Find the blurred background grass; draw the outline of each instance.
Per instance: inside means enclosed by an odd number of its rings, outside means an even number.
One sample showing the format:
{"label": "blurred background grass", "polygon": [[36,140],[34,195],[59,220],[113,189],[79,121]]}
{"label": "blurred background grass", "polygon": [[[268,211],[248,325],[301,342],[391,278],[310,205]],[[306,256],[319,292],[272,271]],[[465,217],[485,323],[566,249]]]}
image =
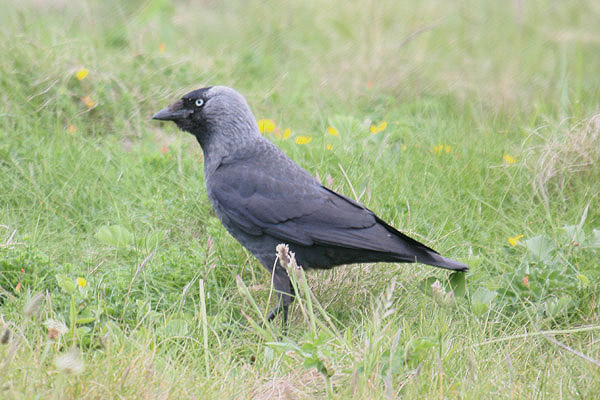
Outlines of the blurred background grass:
{"label": "blurred background grass", "polygon": [[[594,240],[600,227],[599,192],[600,7],[594,0],[562,2],[528,1],[401,2],[389,1],[127,1],[4,1],[0,1],[0,244],[0,328],[11,330],[14,340],[2,348],[2,388],[9,397],[136,397],[140,398],[199,397],[420,397],[593,397],[600,392],[598,370],[593,364],[538,335],[529,338],[524,332],[567,332],[558,338],[598,361],[598,251]],[[268,134],[290,156],[335,189],[359,199],[389,222],[446,254],[470,264],[466,294],[449,309],[418,289],[432,277],[444,281],[447,274],[419,266],[367,265],[308,275],[311,287],[344,337],[324,328],[319,334],[311,331],[297,309],[288,340],[313,345],[331,373],[332,392],[328,392],[325,374],[301,367],[308,358],[275,352],[262,332],[250,329],[242,313],[252,314],[234,282],[239,274],[260,306],[268,309],[268,277],[255,260],[227,235],[210,208],[204,190],[200,149],[190,136],[149,120],[153,113],[191,89],[216,84],[232,86],[244,94],[258,118],[274,119],[279,133],[289,127],[291,138]],[[50,343],[41,322],[51,318],[69,324],[71,299],[76,300],[78,316],[92,318],[71,335]],[[88,367],[78,376],[65,375],[51,361],[76,342]],[[100,240],[97,232],[105,226],[119,226],[133,236],[126,244]],[[23,306],[39,291],[47,293],[38,318],[22,315]],[[58,275],[88,280],[86,285],[69,295]],[[535,257],[535,237],[552,246],[549,258]],[[382,133],[369,133],[370,124],[388,123]],[[312,137],[309,144],[296,144],[299,135]],[[388,298],[385,291],[394,277],[398,281]],[[207,323],[203,323],[201,301],[206,301]],[[208,327],[207,347],[202,343],[203,327]],[[329,125],[340,131],[338,137],[327,134]],[[488,308],[478,313],[474,297]],[[517,247],[507,240],[524,234]],[[84,68],[89,74],[80,81],[75,75]],[[576,224],[578,237],[565,235]],[[117,392],[101,389],[119,384]]]}

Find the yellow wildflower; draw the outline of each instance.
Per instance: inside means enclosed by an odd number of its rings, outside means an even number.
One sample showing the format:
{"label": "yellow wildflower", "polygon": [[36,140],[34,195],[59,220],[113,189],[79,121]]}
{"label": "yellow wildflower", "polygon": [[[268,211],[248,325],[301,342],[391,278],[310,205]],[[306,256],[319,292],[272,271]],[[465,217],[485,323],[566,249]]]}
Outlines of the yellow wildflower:
{"label": "yellow wildflower", "polygon": [[329,126],[327,129],[327,131],[330,135],[335,136],[339,136],[339,132],[332,126]]}
{"label": "yellow wildflower", "polygon": [[370,130],[371,133],[374,134],[378,133],[386,129],[387,125],[387,122],[384,121],[377,125],[371,125]]}
{"label": "yellow wildflower", "polygon": [[87,283],[86,279],[82,277],[78,277],[76,280],[77,285],[81,287],[82,288],[86,286],[87,284]]}
{"label": "yellow wildflower", "polygon": [[96,106],[97,103],[89,96],[86,96],[81,98],[82,101],[85,105],[87,107],[90,109]]}
{"label": "yellow wildflower", "polygon": [[269,119],[261,119],[257,121],[257,122],[259,129],[260,132],[264,134],[265,133],[272,133],[275,129],[276,126],[274,121]]}
{"label": "yellow wildflower", "polygon": [[297,145],[298,144],[307,144],[311,142],[312,141],[312,137],[308,136],[301,136],[303,135],[296,137],[295,141]]}
{"label": "yellow wildflower", "polygon": [[80,68],[76,73],[76,78],[81,81],[87,77],[89,73],[89,70],[85,68]]}
{"label": "yellow wildflower", "polygon": [[164,43],[160,43],[159,48],[160,53],[164,53],[166,50],[166,44]]}
{"label": "yellow wildflower", "polygon": [[507,164],[513,164],[517,161],[516,158],[513,157],[507,154],[506,154],[504,155],[503,156],[503,161]]}
{"label": "yellow wildflower", "polygon": [[326,143],[326,148],[327,150],[331,150],[333,149],[333,145],[328,143],[327,145]]}
{"label": "yellow wildflower", "polygon": [[450,153],[451,149],[451,146],[447,145],[445,145],[439,144],[441,145],[434,146],[433,149],[434,154],[439,156],[440,155],[444,153]]}
{"label": "yellow wildflower", "polygon": [[283,137],[284,139],[288,139],[291,135],[291,130],[290,128],[286,128],[283,133]]}
{"label": "yellow wildflower", "polygon": [[520,239],[524,237],[524,235],[523,234],[512,237],[509,237],[508,240],[511,246],[515,246],[519,243]]}

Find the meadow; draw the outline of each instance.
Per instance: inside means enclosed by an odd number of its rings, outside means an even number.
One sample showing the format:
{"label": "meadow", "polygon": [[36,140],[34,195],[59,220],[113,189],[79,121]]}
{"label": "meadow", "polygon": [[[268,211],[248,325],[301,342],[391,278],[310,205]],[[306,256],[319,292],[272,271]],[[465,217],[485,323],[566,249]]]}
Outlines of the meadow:
{"label": "meadow", "polygon": [[[0,0],[0,398],[113,399],[305,399],[312,398],[545,399],[600,398],[600,5],[596,0],[548,1],[339,1],[94,1]],[[327,186],[358,200],[400,230],[472,268],[466,276],[416,264],[372,264],[345,266],[329,271],[311,271],[295,278],[299,293],[286,333],[279,319],[263,326],[265,315],[275,303],[267,271],[225,231],[210,206],[205,192],[201,149],[190,135],[150,117],[189,90],[219,84],[233,87],[245,95],[265,135]]]}

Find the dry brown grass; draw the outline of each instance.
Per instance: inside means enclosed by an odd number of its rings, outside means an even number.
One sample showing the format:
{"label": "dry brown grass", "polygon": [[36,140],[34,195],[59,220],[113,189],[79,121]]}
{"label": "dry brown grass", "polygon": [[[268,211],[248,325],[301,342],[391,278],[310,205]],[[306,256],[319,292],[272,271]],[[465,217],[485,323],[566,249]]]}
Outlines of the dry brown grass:
{"label": "dry brown grass", "polygon": [[323,396],[323,377],[314,369],[307,370],[303,369],[283,376],[278,376],[266,377],[256,382],[257,386],[253,390],[251,398],[259,400],[266,399],[283,399],[287,400],[298,399],[309,399]]}
{"label": "dry brown grass", "polygon": [[[587,179],[591,182],[597,182],[600,177],[600,113],[597,113],[579,123],[542,135],[546,143],[530,149],[531,167],[533,171],[533,186],[537,193],[548,206],[554,189],[561,191],[568,189],[573,179]],[[598,192],[598,185],[590,185],[591,190]]]}

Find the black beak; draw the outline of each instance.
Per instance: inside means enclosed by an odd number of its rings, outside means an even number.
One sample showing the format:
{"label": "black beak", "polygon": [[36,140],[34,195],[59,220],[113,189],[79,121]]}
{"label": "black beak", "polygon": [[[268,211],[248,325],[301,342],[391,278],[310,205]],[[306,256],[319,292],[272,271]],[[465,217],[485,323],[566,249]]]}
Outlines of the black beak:
{"label": "black beak", "polygon": [[192,111],[187,109],[183,108],[183,102],[180,100],[163,109],[153,115],[152,119],[168,121],[175,121],[183,119],[188,117]]}

